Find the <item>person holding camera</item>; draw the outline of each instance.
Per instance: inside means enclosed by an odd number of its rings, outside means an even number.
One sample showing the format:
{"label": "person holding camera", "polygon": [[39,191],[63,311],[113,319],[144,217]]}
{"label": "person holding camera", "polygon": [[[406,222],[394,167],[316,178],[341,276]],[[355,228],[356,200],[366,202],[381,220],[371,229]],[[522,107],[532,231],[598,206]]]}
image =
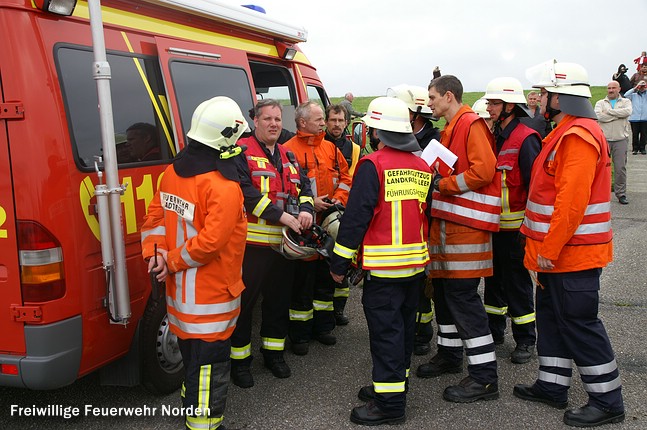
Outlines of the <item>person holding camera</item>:
{"label": "person holding camera", "polygon": [[624,95],[632,86],[631,82],[629,78],[626,74],[628,69],[624,64],[620,64],[617,73],[614,73],[612,77],[613,80],[618,82],[620,86],[620,95],[624,96]]}
{"label": "person holding camera", "polygon": [[[625,97],[631,101],[632,107],[632,112],[629,118],[629,122],[631,126],[632,134],[632,154],[637,155],[639,151],[643,155],[647,155],[646,147],[647,141],[647,85],[646,80],[640,80],[636,86],[625,93]],[[644,68],[647,74],[647,64]]]}

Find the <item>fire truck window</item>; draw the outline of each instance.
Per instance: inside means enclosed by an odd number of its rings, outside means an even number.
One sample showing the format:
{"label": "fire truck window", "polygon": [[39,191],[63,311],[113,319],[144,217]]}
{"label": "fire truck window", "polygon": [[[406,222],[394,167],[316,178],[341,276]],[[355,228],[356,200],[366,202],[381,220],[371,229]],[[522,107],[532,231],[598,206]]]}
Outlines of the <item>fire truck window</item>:
{"label": "fire truck window", "polygon": [[308,84],[307,88],[307,92],[309,101],[313,101],[319,103],[324,111],[329,103],[327,96],[322,88],[316,87]]}
{"label": "fire truck window", "polygon": [[183,136],[189,131],[193,112],[198,105],[207,99],[217,96],[226,96],[236,101],[249,122],[251,123],[248,113],[253,106],[253,101],[248,76],[242,68],[228,67],[206,63],[199,63],[180,61],[176,60],[171,62],[170,68],[172,81],[175,91],[182,124]]}
{"label": "fire truck window", "polygon": [[295,131],[294,113],[298,103],[292,77],[288,69],[282,66],[271,64],[251,61],[250,66],[256,92],[256,99],[261,100],[271,98],[279,101],[283,106],[283,127],[293,132]]}
{"label": "fire truck window", "polygon": [[[110,82],[113,109],[117,160],[120,165],[161,163],[172,158],[175,153],[171,123],[164,105],[166,97],[157,58],[148,57],[138,57],[127,54],[107,54],[112,78]],[[91,51],[82,48],[63,46],[56,50],[57,64],[66,107],[72,143],[76,154],[79,167],[83,170],[94,169],[94,156],[102,155],[101,133],[96,84],[90,72],[93,61],[93,55]],[[148,91],[147,86],[152,90],[152,96]]]}

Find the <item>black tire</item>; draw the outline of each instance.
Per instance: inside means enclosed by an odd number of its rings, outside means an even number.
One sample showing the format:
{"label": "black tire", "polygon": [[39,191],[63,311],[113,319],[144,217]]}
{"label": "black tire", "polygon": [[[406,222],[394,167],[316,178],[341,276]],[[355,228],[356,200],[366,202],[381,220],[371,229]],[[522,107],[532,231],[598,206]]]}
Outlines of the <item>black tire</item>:
{"label": "black tire", "polygon": [[142,384],[147,390],[154,394],[169,394],[180,388],[184,378],[184,369],[176,337],[170,332],[167,316],[165,298],[161,296],[160,300],[149,300],[141,322],[140,333]]}

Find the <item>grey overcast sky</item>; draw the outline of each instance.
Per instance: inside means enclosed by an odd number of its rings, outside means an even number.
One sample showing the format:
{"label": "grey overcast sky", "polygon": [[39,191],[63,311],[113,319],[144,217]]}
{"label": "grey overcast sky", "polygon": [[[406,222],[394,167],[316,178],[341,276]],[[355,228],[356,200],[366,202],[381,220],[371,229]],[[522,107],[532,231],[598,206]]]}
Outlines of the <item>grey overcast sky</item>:
{"label": "grey overcast sky", "polygon": [[357,96],[382,96],[388,87],[403,83],[427,87],[435,65],[440,66],[442,73],[455,75],[461,80],[466,91],[484,91],[489,80],[501,76],[513,76],[520,80],[526,89],[532,85],[525,77],[526,68],[555,57],[559,61],[580,63],[586,68],[592,85],[606,85],[620,63],[627,64],[629,77],[636,71],[633,61],[647,46],[647,38],[644,27],[647,19],[647,0],[489,0],[371,0],[243,0],[237,4],[257,4],[265,8],[268,15],[305,27],[308,32],[308,41],[299,45],[316,69],[330,96],[341,96],[349,90]]}

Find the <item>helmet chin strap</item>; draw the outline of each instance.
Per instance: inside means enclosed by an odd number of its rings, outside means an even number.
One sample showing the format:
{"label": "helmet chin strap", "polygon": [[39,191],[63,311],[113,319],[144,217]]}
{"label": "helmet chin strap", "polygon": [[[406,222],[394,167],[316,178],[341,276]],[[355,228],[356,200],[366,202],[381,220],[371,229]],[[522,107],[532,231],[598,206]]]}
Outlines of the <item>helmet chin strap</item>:
{"label": "helmet chin strap", "polygon": [[369,129],[369,144],[373,151],[377,151],[378,149],[378,144],[381,142],[379,138],[373,136],[373,134],[372,129]]}
{"label": "helmet chin strap", "polygon": [[512,112],[506,112],[507,102],[504,101],[502,106],[502,110],[494,124],[494,135],[497,136],[500,134],[501,130],[501,126],[502,122],[506,120],[512,113]]}
{"label": "helmet chin strap", "polygon": [[555,109],[551,107],[551,103],[553,95],[553,93],[549,92],[548,91],[547,98],[548,96],[547,101],[546,110],[544,116],[546,120],[551,120],[557,115],[561,113],[561,110]]}
{"label": "helmet chin strap", "polygon": [[413,116],[410,122],[412,127],[413,127],[415,121],[419,115],[422,109],[422,107],[420,106],[418,106],[416,111],[414,113],[413,111]]}

